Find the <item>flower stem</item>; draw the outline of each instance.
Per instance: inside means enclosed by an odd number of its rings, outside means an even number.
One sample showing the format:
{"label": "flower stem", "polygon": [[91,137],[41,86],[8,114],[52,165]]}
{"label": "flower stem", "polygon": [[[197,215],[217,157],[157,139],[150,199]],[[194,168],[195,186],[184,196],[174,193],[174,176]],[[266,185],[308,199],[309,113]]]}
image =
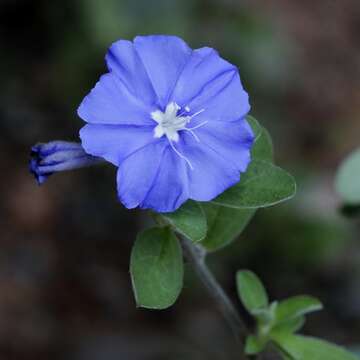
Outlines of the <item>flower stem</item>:
{"label": "flower stem", "polygon": [[207,266],[205,262],[206,251],[201,247],[196,245],[189,240],[181,236],[181,242],[185,256],[191,264],[195,271],[213,299],[230,327],[233,333],[241,345],[240,353],[244,354],[244,346],[246,335],[248,334],[248,330],[244,322],[240,316],[234,305],[217,281]]}

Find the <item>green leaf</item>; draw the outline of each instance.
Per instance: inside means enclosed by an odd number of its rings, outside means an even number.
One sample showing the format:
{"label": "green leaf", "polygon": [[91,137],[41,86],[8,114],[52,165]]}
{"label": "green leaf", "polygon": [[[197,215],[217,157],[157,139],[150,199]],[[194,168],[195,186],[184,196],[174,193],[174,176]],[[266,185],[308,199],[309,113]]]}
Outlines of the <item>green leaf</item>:
{"label": "green leaf", "polygon": [[246,118],[254,133],[255,138],[253,146],[251,152],[251,159],[266,160],[273,162],[273,146],[270,134],[268,132],[265,128],[261,126],[257,120],[249,114]]}
{"label": "green leaf", "polygon": [[261,133],[257,140],[255,141],[251,151],[251,158],[254,159],[261,160],[265,160],[273,163],[274,157],[273,145],[271,137],[268,131],[264,128],[261,128]]}
{"label": "green leaf", "polygon": [[273,301],[268,307],[257,309],[252,310],[252,315],[256,318],[259,331],[263,334],[267,334],[271,329],[273,325],[275,317],[275,311],[278,304],[277,301]]}
{"label": "green leaf", "polygon": [[201,243],[207,250],[212,251],[218,250],[232,242],[245,228],[255,213],[256,209],[234,209],[210,203],[203,203],[202,206],[205,212],[207,218],[208,228],[207,236]]}
{"label": "green leaf", "polygon": [[172,213],[168,213],[158,214],[171,226],[178,232],[188,238],[194,242],[202,241],[205,237],[207,232],[207,223],[205,214],[201,206],[195,201],[189,200],[176,211]]}
{"label": "green leaf", "polygon": [[354,205],[360,204],[360,148],[349,155],[342,164],[339,169],[336,178],[336,188],[343,201],[347,204]]}
{"label": "green leaf", "polygon": [[299,335],[286,334],[282,334],[273,339],[275,343],[285,352],[291,356],[294,360],[360,360],[357,356],[348,351],[342,347],[330,343],[326,341],[311,337],[307,337]]}
{"label": "green leaf", "polygon": [[264,350],[264,349],[266,345],[266,341],[257,337],[253,335],[249,335],[246,339],[245,348],[245,353],[249,355],[252,355],[257,354]]}
{"label": "green leaf", "polygon": [[262,132],[262,128],[258,121],[253,116],[249,115],[247,115],[246,118],[246,120],[252,129],[255,137],[254,142],[256,142],[260,136]]}
{"label": "green leaf", "polygon": [[224,206],[241,209],[248,208],[253,208],[268,207],[292,198],[296,192],[296,184],[294,178],[284,170],[268,162],[260,160],[253,160],[250,164],[247,171],[243,174],[239,183],[227,190],[211,202]]}
{"label": "green leaf", "polygon": [[280,324],[276,324],[271,331],[273,333],[294,333],[301,329],[303,326],[305,322],[305,318],[304,316],[300,316],[300,317],[293,318],[286,321],[281,322]]}
{"label": "green leaf", "polygon": [[236,278],[238,295],[247,311],[252,314],[257,314],[258,310],[266,308],[268,305],[268,297],[265,289],[262,283],[255,273],[247,270],[237,271]]}
{"label": "green leaf", "polygon": [[[205,211],[207,220],[208,230],[206,238],[202,241],[202,245],[209,251],[215,251],[229,244],[237,237],[238,237],[245,228],[255,213],[256,209],[235,209],[218,205],[213,203],[202,203],[202,206]],[[247,120],[252,128],[255,136],[255,140],[252,150],[252,159],[265,160],[273,161],[273,148],[270,136],[266,129],[260,126],[256,119],[248,115]]]}
{"label": "green leaf", "polygon": [[183,283],[183,262],[181,246],[169,227],[163,228],[153,228],[146,230],[138,235],[131,254],[130,270],[133,288],[137,306],[154,309],[164,309],[172,305],[176,300],[180,293]]}
{"label": "green leaf", "polygon": [[323,307],[320,301],[314,297],[302,295],[300,296],[295,296],[282,301],[278,305],[275,313],[276,318],[276,322],[278,323],[300,317],[308,313],[316,311],[321,310]]}

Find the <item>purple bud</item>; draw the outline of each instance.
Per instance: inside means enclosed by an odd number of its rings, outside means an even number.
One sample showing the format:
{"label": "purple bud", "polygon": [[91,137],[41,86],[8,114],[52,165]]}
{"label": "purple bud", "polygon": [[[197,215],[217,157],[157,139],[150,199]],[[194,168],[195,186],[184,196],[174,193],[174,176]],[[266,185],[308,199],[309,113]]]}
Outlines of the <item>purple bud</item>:
{"label": "purple bud", "polygon": [[104,161],[100,158],[89,155],[85,152],[80,143],[61,141],[52,141],[48,143],[38,143],[31,148],[31,158],[29,164],[29,170],[35,177],[39,185],[45,182],[49,176],[56,172],[71,170],[96,164]]}

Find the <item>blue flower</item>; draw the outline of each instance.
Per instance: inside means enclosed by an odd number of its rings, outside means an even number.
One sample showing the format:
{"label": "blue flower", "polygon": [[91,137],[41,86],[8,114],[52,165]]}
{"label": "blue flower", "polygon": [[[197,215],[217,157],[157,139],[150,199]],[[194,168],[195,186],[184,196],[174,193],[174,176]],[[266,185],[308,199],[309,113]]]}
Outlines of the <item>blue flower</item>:
{"label": "blue flower", "polygon": [[39,143],[32,147],[31,152],[31,157],[29,165],[29,170],[35,177],[39,185],[40,184],[44,183],[49,176],[55,172],[70,170],[95,164],[101,162],[103,159],[96,158],[86,153],[80,144],[71,142],[61,141],[54,141],[47,143]]}
{"label": "blue flower", "polygon": [[247,94],[242,87],[237,68],[220,57],[216,51],[206,47],[193,50],[177,36],[137,36],[133,42],[122,40],[115,42],[110,48],[106,56],[109,73],[103,75],[89,94],[85,97],[78,110],[79,116],[88,123],[79,131],[83,147],[88,154],[102,157],[118,167],[117,182],[119,199],[128,208],[149,208],[161,212],[172,212],[187,200],[209,201],[239,181],[241,172],[245,171],[250,161],[250,151],[253,141],[253,133],[245,119],[250,108]]}

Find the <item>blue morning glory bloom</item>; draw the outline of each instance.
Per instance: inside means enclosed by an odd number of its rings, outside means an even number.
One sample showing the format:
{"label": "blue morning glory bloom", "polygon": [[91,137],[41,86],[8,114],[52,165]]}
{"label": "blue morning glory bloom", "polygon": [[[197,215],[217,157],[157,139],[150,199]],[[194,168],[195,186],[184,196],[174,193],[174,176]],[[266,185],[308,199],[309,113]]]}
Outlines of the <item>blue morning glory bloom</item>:
{"label": "blue morning glory bloom", "polygon": [[32,147],[31,152],[31,157],[29,165],[29,170],[35,177],[38,183],[40,184],[44,183],[49,176],[55,172],[70,170],[95,164],[100,162],[103,160],[87,154],[79,143],[60,141],[52,141],[48,143],[39,143]]}
{"label": "blue morning glory bloom", "polygon": [[116,41],[105,56],[109,72],[101,77],[98,83],[84,99],[78,110],[79,116],[88,123],[79,131],[83,147],[88,154],[104,158],[118,167],[117,182],[119,199],[128,208],[149,208],[159,212],[172,212],[187,200],[209,201],[240,180],[240,173],[245,171],[250,161],[250,151],[253,141],[253,133],[245,119],[250,108],[247,94],[242,87],[237,68],[220,57],[216,51],[206,47],[193,50],[181,39],[176,36],[137,36],[133,42],[124,40]]}

